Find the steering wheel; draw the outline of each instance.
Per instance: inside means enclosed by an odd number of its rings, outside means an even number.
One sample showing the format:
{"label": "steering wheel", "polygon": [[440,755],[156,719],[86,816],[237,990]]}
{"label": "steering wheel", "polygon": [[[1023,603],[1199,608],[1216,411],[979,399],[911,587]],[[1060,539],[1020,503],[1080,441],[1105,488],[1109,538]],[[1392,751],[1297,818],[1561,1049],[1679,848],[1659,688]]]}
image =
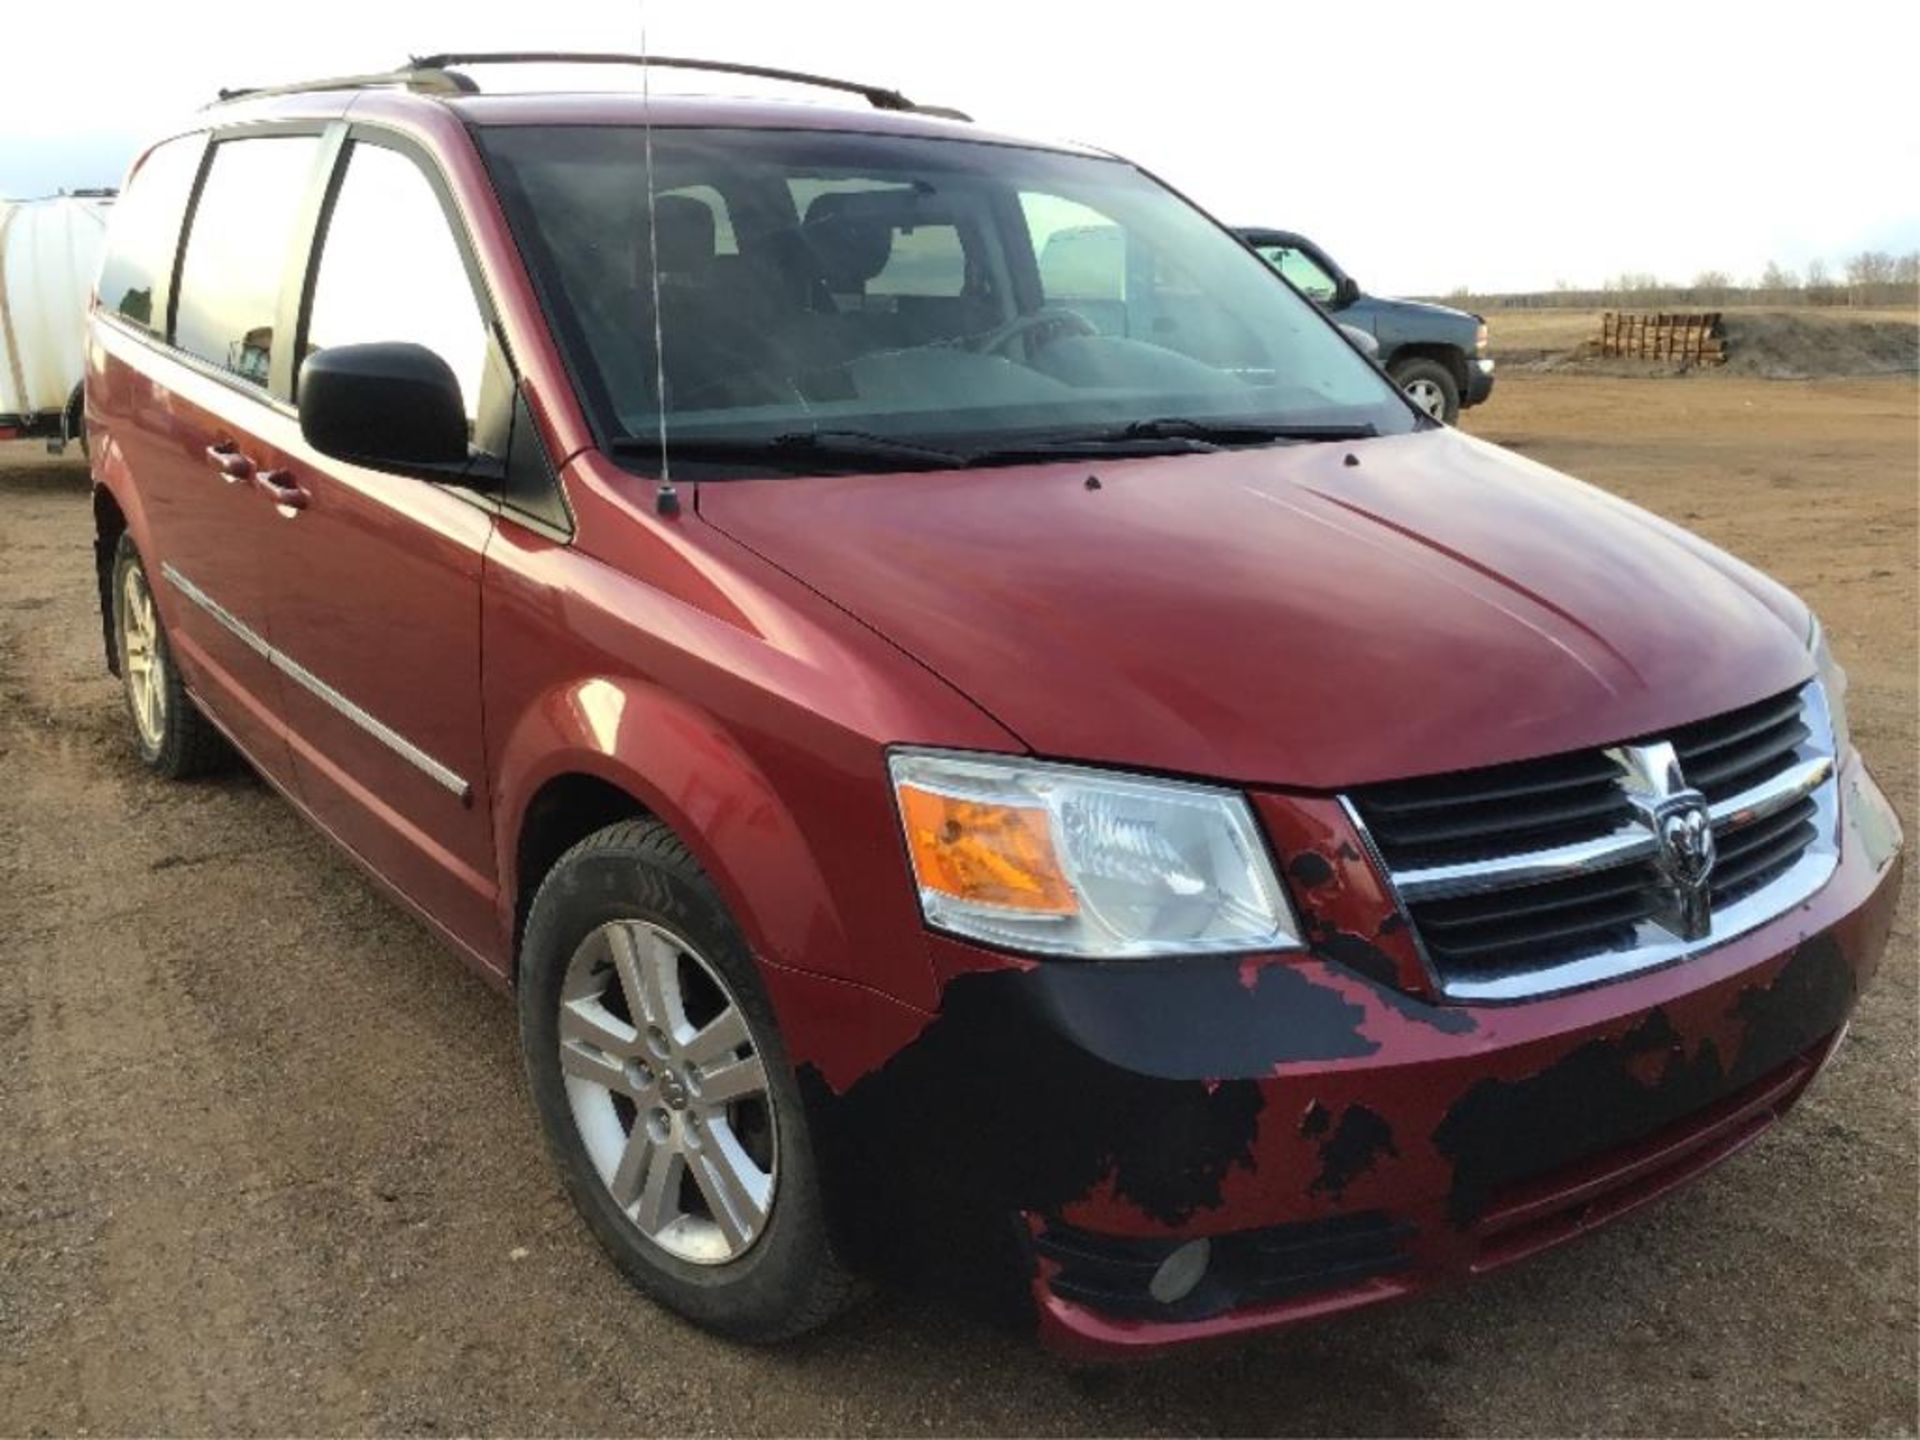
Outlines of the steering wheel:
{"label": "steering wheel", "polygon": [[1058,307],[1044,307],[1033,312],[1018,315],[971,343],[968,348],[978,353],[1002,356],[1009,359],[1022,358],[1013,353],[1017,345],[1024,353],[1024,358],[1030,359],[1040,350],[1062,338],[1098,335],[1097,327],[1076,311]]}

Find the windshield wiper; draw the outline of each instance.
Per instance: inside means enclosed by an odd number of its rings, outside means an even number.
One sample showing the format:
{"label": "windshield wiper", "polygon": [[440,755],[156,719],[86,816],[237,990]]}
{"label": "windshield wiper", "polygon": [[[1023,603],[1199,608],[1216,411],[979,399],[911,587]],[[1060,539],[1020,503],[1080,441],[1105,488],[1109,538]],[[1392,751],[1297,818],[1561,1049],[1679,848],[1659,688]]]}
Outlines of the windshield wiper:
{"label": "windshield wiper", "polygon": [[1372,438],[1378,434],[1372,423],[1316,424],[1274,424],[1251,422],[1217,421],[1174,416],[1134,421],[1114,434],[1127,439],[1148,439],[1188,438],[1220,446],[1251,445],[1283,441],[1306,442],[1332,442]]}
{"label": "windshield wiper", "polygon": [[1372,424],[1290,425],[1203,421],[1176,416],[1134,422],[1115,429],[1040,438],[968,453],[966,464],[984,466],[1085,458],[1113,458],[1214,452],[1233,447],[1281,443],[1354,440],[1374,437],[1377,432]]}
{"label": "windshield wiper", "polygon": [[[762,438],[668,434],[666,448],[669,458],[756,465],[802,474],[821,468],[883,472],[1001,466],[1077,459],[1205,453],[1235,446],[1307,441],[1335,441],[1368,438],[1377,433],[1371,424],[1319,425],[1267,425],[1168,417],[1134,422],[1116,429],[1036,438],[972,451],[949,449],[855,429],[796,430]],[[643,457],[659,453],[657,438],[626,434],[608,442],[615,454]]]}
{"label": "windshield wiper", "polygon": [[[887,471],[961,468],[970,460],[965,454],[863,431],[830,429],[786,432],[769,437],[666,436],[667,457],[767,465],[778,469],[805,472],[823,462],[831,468]],[[612,438],[608,447],[616,454],[638,456],[657,455],[661,447],[658,438],[628,435]]]}
{"label": "windshield wiper", "polygon": [[1116,432],[1037,439],[968,452],[963,460],[968,466],[987,467],[1028,463],[1038,464],[1083,459],[1105,459],[1210,453],[1224,447],[1208,440],[1182,436],[1131,436]]}

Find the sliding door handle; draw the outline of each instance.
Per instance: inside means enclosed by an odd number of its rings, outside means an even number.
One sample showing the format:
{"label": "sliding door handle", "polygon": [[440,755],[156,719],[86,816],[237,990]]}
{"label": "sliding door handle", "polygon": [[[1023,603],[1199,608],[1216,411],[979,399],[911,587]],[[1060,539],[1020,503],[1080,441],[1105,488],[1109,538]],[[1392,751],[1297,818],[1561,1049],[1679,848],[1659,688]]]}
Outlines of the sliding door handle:
{"label": "sliding door handle", "polygon": [[309,492],[294,482],[290,472],[279,470],[259,471],[254,477],[256,485],[268,495],[277,506],[285,510],[301,510],[306,508],[310,500]]}
{"label": "sliding door handle", "polygon": [[207,446],[205,453],[214,468],[229,482],[244,480],[254,475],[255,469],[253,462],[237,451],[229,441]]}

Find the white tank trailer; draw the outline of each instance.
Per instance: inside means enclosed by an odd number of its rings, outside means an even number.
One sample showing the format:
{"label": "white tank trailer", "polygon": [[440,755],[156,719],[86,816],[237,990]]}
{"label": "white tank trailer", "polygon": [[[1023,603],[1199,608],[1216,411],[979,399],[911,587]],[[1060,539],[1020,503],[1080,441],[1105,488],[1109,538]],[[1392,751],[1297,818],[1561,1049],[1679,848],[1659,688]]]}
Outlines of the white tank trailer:
{"label": "white tank trailer", "polygon": [[78,191],[47,198],[0,202],[0,439],[43,435],[54,450],[82,437],[82,393],[87,309],[99,267],[112,191]]}

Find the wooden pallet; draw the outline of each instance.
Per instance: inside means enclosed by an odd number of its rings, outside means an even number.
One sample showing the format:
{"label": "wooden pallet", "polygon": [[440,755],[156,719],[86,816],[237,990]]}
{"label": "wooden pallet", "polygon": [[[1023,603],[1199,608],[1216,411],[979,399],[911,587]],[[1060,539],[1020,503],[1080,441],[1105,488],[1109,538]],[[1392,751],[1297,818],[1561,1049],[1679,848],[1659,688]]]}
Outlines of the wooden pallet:
{"label": "wooden pallet", "polygon": [[1659,313],[1605,312],[1600,335],[1586,343],[1591,354],[1608,357],[1667,360],[1696,365],[1718,365],[1726,362],[1726,345],[1721,312]]}

